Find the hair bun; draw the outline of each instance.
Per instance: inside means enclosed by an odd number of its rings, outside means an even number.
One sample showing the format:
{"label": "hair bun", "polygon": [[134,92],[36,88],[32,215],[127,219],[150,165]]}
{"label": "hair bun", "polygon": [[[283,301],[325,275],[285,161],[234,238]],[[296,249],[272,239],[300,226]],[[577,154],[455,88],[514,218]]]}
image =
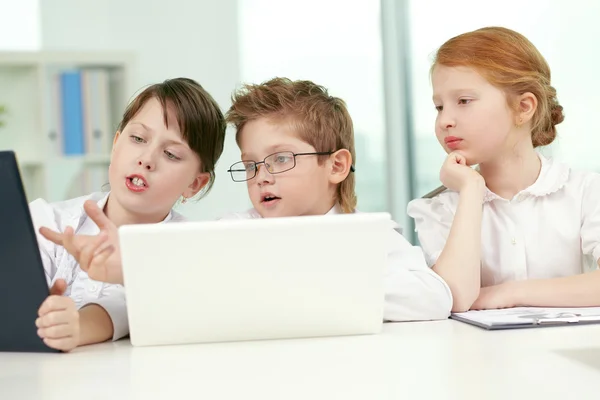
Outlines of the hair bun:
{"label": "hair bun", "polygon": [[564,119],[563,108],[560,104],[556,103],[552,106],[551,111],[551,122],[553,126],[556,125],[560,124]]}

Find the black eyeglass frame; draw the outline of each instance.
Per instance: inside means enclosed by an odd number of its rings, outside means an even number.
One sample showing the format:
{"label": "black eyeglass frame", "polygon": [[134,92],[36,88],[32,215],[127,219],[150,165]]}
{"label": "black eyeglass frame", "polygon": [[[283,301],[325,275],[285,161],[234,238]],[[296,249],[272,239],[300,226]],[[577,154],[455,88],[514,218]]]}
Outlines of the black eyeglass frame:
{"label": "black eyeglass frame", "polygon": [[[319,155],[331,155],[335,151],[319,152],[296,153],[289,151],[278,151],[280,152],[273,153],[266,156],[263,160],[258,162],[250,160],[243,160],[235,163],[231,165],[227,172],[230,173],[231,177],[234,182],[243,182],[248,181],[256,177],[258,170],[258,165],[264,164],[270,174],[279,174],[290,170],[296,167],[296,156]],[[282,171],[275,172],[271,172],[267,166],[266,161],[268,158],[277,154],[286,154],[287,152],[293,156],[293,165],[289,168]],[[242,164],[243,163],[254,163],[254,175],[250,177],[243,180],[237,180],[233,177],[234,172],[247,172],[246,167],[242,170],[234,170],[233,167],[238,164]],[[350,166],[351,172],[355,172],[354,164]]]}

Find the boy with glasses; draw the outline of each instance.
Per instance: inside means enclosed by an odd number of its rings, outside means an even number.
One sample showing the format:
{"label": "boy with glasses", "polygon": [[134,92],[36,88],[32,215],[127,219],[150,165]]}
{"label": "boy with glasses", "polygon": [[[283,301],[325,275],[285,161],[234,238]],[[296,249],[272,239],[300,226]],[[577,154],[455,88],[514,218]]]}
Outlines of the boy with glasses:
{"label": "boy with glasses", "polygon": [[[254,208],[246,212],[232,214],[225,217],[242,219],[355,213],[356,204],[354,168],[355,155],[353,125],[345,104],[341,99],[330,96],[326,89],[309,81],[291,81],[280,77],[258,85],[246,85],[233,96],[233,103],[226,116],[227,121],[237,127],[236,140],[241,152],[241,161],[232,165],[228,171],[235,182],[246,182],[250,198]],[[389,264],[385,278],[386,297],[385,320],[392,321],[447,319],[452,305],[451,293],[446,283],[427,266],[421,248],[412,246],[396,231],[390,230]]]}

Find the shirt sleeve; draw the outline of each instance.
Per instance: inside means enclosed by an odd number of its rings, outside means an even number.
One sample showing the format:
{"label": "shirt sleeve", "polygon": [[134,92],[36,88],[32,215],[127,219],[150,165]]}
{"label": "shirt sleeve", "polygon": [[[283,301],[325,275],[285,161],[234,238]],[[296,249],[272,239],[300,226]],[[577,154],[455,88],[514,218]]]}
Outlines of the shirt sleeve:
{"label": "shirt sleeve", "polygon": [[430,199],[417,199],[412,201],[408,204],[407,211],[408,215],[415,220],[415,231],[417,232],[419,241],[424,253],[427,264],[430,268],[436,263],[447,241],[451,227],[455,212],[449,204],[449,197],[442,194]]}
{"label": "shirt sleeve", "polygon": [[395,231],[390,231],[390,250],[388,254],[388,263],[385,278],[385,298],[384,319],[390,322],[446,319],[450,314],[453,301],[451,292],[445,281],[427,266],[422,250],[418,247],[412,245],[401,235]]}
{"label": "shirt sleeve", "polygon": [[29,204],[29,208],[36,236],[46,278],[48,286],[50,286],[57,272],[56,257],[56,245],[42,236],[39,232],[40,227],[46,227],[55,231],[59,231],[58,225],[53,208],[44,199],[38,199],[33,201]]}
{"label": "shirt sleeve", "polygon": [[583,254],[592,255],[597,264],[600,257],[600,174],[590,174],[588,179],[584,183],[582,194],[582,214],[581,229],[580,233],[582,250]]}
{"label": "shirt sleeve", "polygon": [[110,284],[103,284],[100,297],[86,305],[95,304],[103,308],[108,313],[113,325],[113,341],[119,340],[129,334],[128,316],[126,303],[125,290],[122,285]]}

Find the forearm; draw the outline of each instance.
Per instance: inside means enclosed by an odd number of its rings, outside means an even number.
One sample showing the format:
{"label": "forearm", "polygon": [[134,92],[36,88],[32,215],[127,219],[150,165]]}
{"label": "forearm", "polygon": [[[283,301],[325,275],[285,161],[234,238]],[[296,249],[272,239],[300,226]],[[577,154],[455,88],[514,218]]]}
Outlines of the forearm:
{"label": "forearm", "polygon": [[515,302],[517,306],[562,307],[577,307],[600,306],[600,269],[593,272],[566,277],[535,280],[516,281]]}
{"label": "forearm", "polygon": [[114,330],[112,321],[106,310],[102,307],[96,304],[91,304],[85,306],[79,310],[80,335],[79,346],[103,342],[112,338]]}
{"label": "forearm", "polygon": [[482,196],[484,184],[477,182],[461,191],[459,201],[447,241],[442,252],[433,268],[435,272],[443,278],[451,289],[453,297],[453,304],[452,311],[458,312],[468,310],[479,295],[480,281],[481,249]]}
{"label": "forearm", "polygon": [[387,276],[385,282],[385,297],[384,320],[393,322],[408,321],[434,320],[447,319],[452,305],[452,297],[450,290],[442,279],[428,268],[421,270],[400,269],[393,275]]}

